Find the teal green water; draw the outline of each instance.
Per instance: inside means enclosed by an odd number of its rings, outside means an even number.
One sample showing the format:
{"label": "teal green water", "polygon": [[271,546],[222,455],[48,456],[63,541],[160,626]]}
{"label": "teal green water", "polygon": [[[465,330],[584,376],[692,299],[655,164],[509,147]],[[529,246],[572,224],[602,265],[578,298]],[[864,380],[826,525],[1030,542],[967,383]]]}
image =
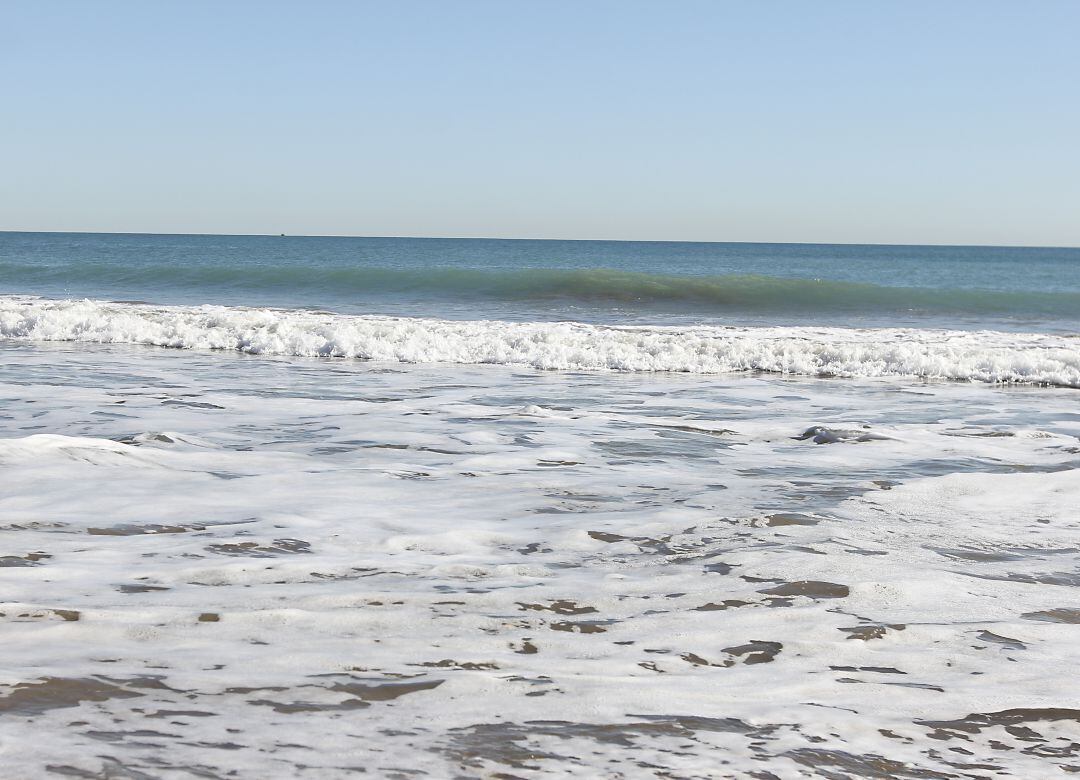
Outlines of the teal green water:
{"label": "teal green water", "polygon": [[564,318],[604,322],[722,322],[758,324],[859,324],[1067,331],[1080,330],[1080,249],[577,241],[27,233],[0,233],[0,293],[58,297],[329,309],[344,312],[526,320]]}

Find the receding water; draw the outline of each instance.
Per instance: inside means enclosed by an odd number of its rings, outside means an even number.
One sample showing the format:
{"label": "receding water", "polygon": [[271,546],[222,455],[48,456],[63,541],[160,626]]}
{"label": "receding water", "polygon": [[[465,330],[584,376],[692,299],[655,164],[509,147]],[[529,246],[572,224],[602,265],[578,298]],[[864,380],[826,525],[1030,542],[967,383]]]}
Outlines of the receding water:
{"label": "receding water", "polygon": [[1077,250],[0,234],[0,751],[4,778],[372,777],[947,778],[1059,776],[1080,767],[1080,677],[1072,672],[1080,630],[1080,341],[1077,337]]}

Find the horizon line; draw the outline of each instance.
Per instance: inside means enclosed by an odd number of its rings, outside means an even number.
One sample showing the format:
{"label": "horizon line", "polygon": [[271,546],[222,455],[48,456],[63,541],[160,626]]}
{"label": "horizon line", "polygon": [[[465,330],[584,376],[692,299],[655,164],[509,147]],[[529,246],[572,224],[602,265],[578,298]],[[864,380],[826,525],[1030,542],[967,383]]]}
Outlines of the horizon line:
{"label": "horizon line", "polygon": [[305,238],[382,239],[407,240],[526,241],[616,243],[717,244],[820,246],[914,247],[1036,249],[1080,249],[1080,246],[1020,244],[861,242],[845,241],[759,241],[735,240],[646,239],[576,238],[481,236],[425,236],[285,233],[233,233],[136,231],[34,230],[0,229],[0,234],[110,235],[119,236],[184,236],[219,237]]}

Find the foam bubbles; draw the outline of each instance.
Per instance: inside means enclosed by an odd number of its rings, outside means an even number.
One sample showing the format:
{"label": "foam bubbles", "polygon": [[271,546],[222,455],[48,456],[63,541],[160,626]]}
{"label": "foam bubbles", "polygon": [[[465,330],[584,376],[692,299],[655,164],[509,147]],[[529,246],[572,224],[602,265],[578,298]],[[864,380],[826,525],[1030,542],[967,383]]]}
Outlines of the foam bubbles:
{"label": "foam bubbles", "polygon": [[0,337],[22,340],[133,344],[185,349],[228,350],[260,355],[349,358],[406,363],[498,364],[526,366],[546,370],[590,370],[716,374],[746,371],[844,377],[907,377],[1080,387],[1080,346],[1070,337],[979,331],[789,327],[613,327],[571,322],[456,321],[433,319],[339,315],[312,312],[206,306],[190,307],[11,297],[0,298]]}
{"label": "foam bubbles", "polygon": [[653,776],[653,766],[679,777],[955,776],[957,763],[996,766],[1013,777],[1057,776],[1073,765],[1080,736],[1080,676],[1067,673],[1080,637],[1080,470],[1075,392],[980,384],[648,373],[533,372],[505,366],[411,365],[236,358],[232,353],[0,341],[5,368],[0,387],[0,623],[4,638],[0,693],[5,775],[348,778],[362,767],[370,776]]}

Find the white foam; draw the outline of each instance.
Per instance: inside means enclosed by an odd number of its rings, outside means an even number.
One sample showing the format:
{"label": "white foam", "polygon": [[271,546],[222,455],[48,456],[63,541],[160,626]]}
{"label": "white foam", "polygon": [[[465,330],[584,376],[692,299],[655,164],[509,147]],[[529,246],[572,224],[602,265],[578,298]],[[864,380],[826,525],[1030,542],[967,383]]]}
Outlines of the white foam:
{"label": "white foam", "polygon": [[[238,360],[229,354],[5,343],[0,394],[0,612],[5,664],[0,671],[0,756],[10,777],[39,777],[55,766],[88,776],[187,775],[346,778],[361,766],[372,776],[650,776],[649,764],[689,777],[811,776],[806,760],[863,756],[874,771],[908,761],[912,773],[955,774],[953,745],[1020,778],[1059,773],[1080,723],[1029,720],[1041,743],[1001,728],[949,738],[918,722],[1019,708],[1069,708],[1080,699],[1080,677],[1067,674],[1080,626],[1052,619],[1080,608],[1080,588],[1065,583],[1080,564],[1075,392],[1049,389],[780,377],[525,372],[505,366],[381,365],[345,360],[333,367],[296,360]],[[118,687],[125,696],[66,702],[32,693],[45,677]],[[438,684],[394,699],[357,701],[363,685]],[[796,437],[811,426],[861,433],[822,444]],[[736,651],[751,642],[782,646],[770,663]],[[835,591],[786,596],[770,590],[808,581]],[[851,629],[880,631],[863,641]]]}
{"label": "white foam", "polygon": [[10,297],[0,299],[0,337],[23,340],[149,345],[185,349],[230,350],[253,354],[316,357],[342,357],[406,363],[501,364],[556,370],[599,370],[709,374],[748,371],[845,377],[911,377],[1042,384],[1080,388],[1080,347],[1075,339],[1051,335],[937,330],[788,327],[612,327],[570,322],[459,321],[364,316],[212,306],[189,307]]}

